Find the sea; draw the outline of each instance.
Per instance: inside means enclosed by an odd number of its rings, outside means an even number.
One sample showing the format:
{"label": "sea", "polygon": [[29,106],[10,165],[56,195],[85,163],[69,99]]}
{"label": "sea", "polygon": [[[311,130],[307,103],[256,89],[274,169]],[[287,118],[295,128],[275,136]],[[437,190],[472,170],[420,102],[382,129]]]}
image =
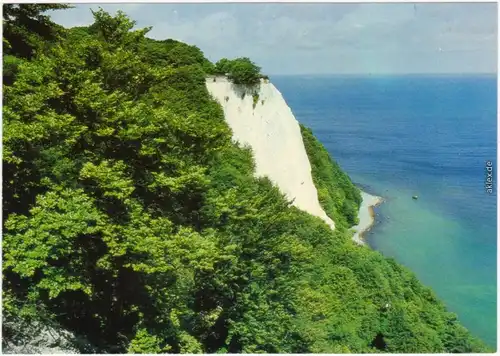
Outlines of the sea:
{"label": "sea", "polygon": [[[497,342],[497,214],[497,151],[497,92],[496,75],[460,75],[330,76],[274,76],[270,79],[282,94],[298,120],[310,128],[355,184],[367,192],[384,198],[384,203],[375,209],[376,222],[365,238],[370,247],[393,258],[413,271],[424,284],[432,288],[446,305],[472,333],[494,348]],[[488,192],[488,172],[493,175],[493,192]]]}

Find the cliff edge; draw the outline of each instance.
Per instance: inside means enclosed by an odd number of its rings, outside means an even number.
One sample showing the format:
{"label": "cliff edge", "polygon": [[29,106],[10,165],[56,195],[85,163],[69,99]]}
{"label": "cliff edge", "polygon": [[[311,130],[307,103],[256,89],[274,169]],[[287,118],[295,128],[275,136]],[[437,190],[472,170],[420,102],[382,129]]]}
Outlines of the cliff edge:
{"label": "cliff edge", "polygon": [[334,230],[335,222],[329,218],[319,203],[317,190],[313,182],[310,163],[304,145],[299,124],[281,94],[274,85],[266,81],[262,81],[259,87],[253,91],[232,83],[223,77],[207,78],[206,84],[209,92],[221,105],[224,111],[225,118],[233,133],[234,140],[251,147],[254,155],[257,176],[266,176],[278,186],[288,199],[293,200],[293,205],[298,208],[322,219]]}

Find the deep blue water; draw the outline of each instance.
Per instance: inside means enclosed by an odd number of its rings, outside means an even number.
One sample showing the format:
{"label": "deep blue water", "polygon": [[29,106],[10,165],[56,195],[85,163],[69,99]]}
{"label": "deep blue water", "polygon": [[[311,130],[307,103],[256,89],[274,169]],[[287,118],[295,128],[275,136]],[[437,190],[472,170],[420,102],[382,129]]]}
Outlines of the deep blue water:
{"label": "deep blue water", "polygon": [[[431,287],[469,330],[492,346],[496,346],[496,266],[497,250],[496,193],[490,194],[485,190],[486,160],[492,161],[496,172],[497,89],[495,76],[378,76],[363,77],[343,76],[276,76],[271,79],[281,92],[299,121],[312,129],[316,136],[353,180],[367,191],[384,197],[387,201],[376,209],[377,219],[373,229],[366,237],[371,247],[409,267],[423,283]],[[419,200],[413,200],[411,195],[419,195]]]}

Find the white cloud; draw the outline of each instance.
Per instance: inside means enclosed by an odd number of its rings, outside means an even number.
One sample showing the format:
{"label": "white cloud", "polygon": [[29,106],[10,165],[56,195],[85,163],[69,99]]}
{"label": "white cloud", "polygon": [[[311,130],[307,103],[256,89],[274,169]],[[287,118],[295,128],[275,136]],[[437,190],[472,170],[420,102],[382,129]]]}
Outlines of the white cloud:
{"label": "white cloud", "polygon": [[[198,45],[212,61],[224,57],[248,56],[260,64],[267,73],[347,73],[388,72],[404,73],[419,72],[496,72],[497,18],[496,4],[477,3],[463,4],[370,4],[228,4],[125,4],[101,5],[105,10],[112,12],[121,9],[137,21],[137,27],[153,26],[150,36],[157,39],[172,38]],[[89,9],[100,5],[79,5],[76,9],[55,12],[53,16],[55,21],[66,26],[90,24],[93,20]]]}

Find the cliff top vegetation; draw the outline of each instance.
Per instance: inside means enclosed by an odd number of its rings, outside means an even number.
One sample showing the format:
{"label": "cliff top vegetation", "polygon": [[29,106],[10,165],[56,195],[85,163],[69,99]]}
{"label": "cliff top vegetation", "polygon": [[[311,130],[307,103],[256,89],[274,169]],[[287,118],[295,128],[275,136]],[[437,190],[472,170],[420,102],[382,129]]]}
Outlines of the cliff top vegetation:
{"label": "cliff top vegetation", "polygon": [[261,73],[261,68],[258,66],[247,57],[242,57],[231,60],[224,58],[220,60],[215,64],[214,73],[218,75],[227,75],[228,79],[232,81],[235,84],[255,85],[260,83],[260,81],[263,76]]}

